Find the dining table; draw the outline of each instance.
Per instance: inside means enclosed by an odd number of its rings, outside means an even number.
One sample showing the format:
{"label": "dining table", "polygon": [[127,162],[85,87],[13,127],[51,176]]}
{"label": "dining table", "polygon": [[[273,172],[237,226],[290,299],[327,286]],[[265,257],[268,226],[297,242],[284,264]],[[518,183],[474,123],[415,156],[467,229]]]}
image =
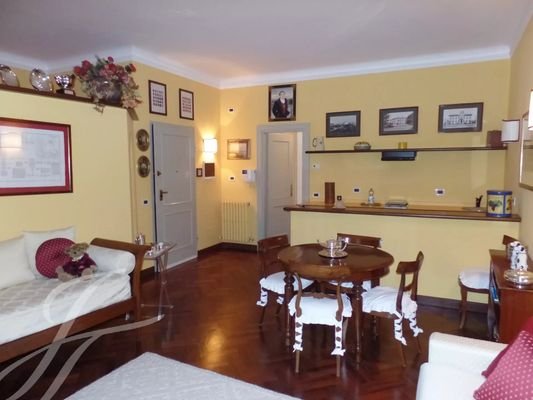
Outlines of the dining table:
{"label": "dining table", "polygon": [[[348,245],[344,250],[333,257],[325,256],[324,247],[318,243],[292,245],[278,252],[278,257],[286,273],[285,282],[285,304],[287,306],[293,294],[293,271],[292,267],[298,265],[299,271],[304,271],[307,265],[308,272],[305,277],[313,280],[313,272],[318,267],[327,271],[325,275],[320,272],[321,277],[326,276],[328,281],[347,282],[353,282],[353,288],[350,293],[354,315],[353,316],[355,328],[355,346],[356,362],[360,363],[361,359],[362,347],[361,339],[362,335],[362,324],[363,310],[362,295],[364,291],[363,282],[370,281],[375,285],[380,278],[388,274],[390,265],[394,262],[393,256],[385,251],[373,247],[361,245]],[[291,340],[290,325],[290,318],[287,307],[285,307],[286,335],[286,344],[289,345]]]}

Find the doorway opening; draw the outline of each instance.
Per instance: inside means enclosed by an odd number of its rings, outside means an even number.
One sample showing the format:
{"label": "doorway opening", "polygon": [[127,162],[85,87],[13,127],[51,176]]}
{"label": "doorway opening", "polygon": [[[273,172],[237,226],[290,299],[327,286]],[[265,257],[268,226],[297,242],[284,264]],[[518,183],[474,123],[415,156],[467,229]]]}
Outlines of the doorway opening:
{"label": "doorway opening", "polygon": [[309,124],[293,123],[271,125],[260,125],[257,129],[257,209],[258,227],[257,238],[261,239],[269,236],[286,233],[290,236],[290,213],[282,210],[284,206],[304,203],[309,200],[309,157],[305,152],[309,145],[310,128]]}

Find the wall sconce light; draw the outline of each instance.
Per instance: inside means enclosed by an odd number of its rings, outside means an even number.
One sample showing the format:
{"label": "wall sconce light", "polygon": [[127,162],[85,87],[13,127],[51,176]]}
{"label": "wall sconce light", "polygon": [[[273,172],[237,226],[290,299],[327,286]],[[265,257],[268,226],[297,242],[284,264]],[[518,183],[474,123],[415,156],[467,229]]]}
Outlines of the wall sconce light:
{"label": "wall sconce light", "polygon": [[6,148],[18,149],[22,148],[22,138],[21,134],[17,133],[2,133],[4,134],[0,134],[0,148]]}
{"label": "wall sconce light", "polygon": [[502,124],[501,141],[504,142],[518,142],[519,136],[520,120],[516,119],[517,120],[502,120]]}
{"label": "wall sconce light", "polygon": [[529,111],[528,122],[528,130],[533,131],[533,90],[531,90],[530,95]]}
{"label": "wall sconce light", "polygon": [[203,150],[205,153],[216,154],[218,150],[218,145],[217,140],[218,139],[214,138],[203,139]]}

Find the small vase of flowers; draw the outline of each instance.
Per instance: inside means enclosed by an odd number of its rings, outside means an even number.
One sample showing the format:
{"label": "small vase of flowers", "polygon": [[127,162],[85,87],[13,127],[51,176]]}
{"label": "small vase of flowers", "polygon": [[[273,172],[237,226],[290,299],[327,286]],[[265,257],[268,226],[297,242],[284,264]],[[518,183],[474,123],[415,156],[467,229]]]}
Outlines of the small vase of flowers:
{"label": "small vase of flowers", "polygon": [[82,61],[81,66],[75,66],[73,70],[74,74],[80,79],[82,90],[93,99],[96,109],[101,112],[106,104],[119,104],[123,107],[129,109],[135,108],[141,101],[137,92],[138,86],[130,74],[136,71],[135,66],[131,63],[123,66],[115,63],[114,59],[110,56],[105,59],[96,56],[97,62],[94,64],[87,60]]}

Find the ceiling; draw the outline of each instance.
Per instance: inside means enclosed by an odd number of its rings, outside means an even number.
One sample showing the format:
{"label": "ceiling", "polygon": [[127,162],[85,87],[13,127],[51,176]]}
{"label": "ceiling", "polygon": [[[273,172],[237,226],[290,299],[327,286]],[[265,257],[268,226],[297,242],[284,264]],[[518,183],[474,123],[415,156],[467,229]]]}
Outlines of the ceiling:
{"label": "ceiling", "polygon": [[69,69],[85,58],[94,61],[94,55],[113,56],[120,61],[134,60],[220,88],[279,83],[308,79],[509,58],[533,12],[533,0],[268,0],[111,0],[2,0],[0,7],[0,63],[28,69],[37,68],[52,72]]}

